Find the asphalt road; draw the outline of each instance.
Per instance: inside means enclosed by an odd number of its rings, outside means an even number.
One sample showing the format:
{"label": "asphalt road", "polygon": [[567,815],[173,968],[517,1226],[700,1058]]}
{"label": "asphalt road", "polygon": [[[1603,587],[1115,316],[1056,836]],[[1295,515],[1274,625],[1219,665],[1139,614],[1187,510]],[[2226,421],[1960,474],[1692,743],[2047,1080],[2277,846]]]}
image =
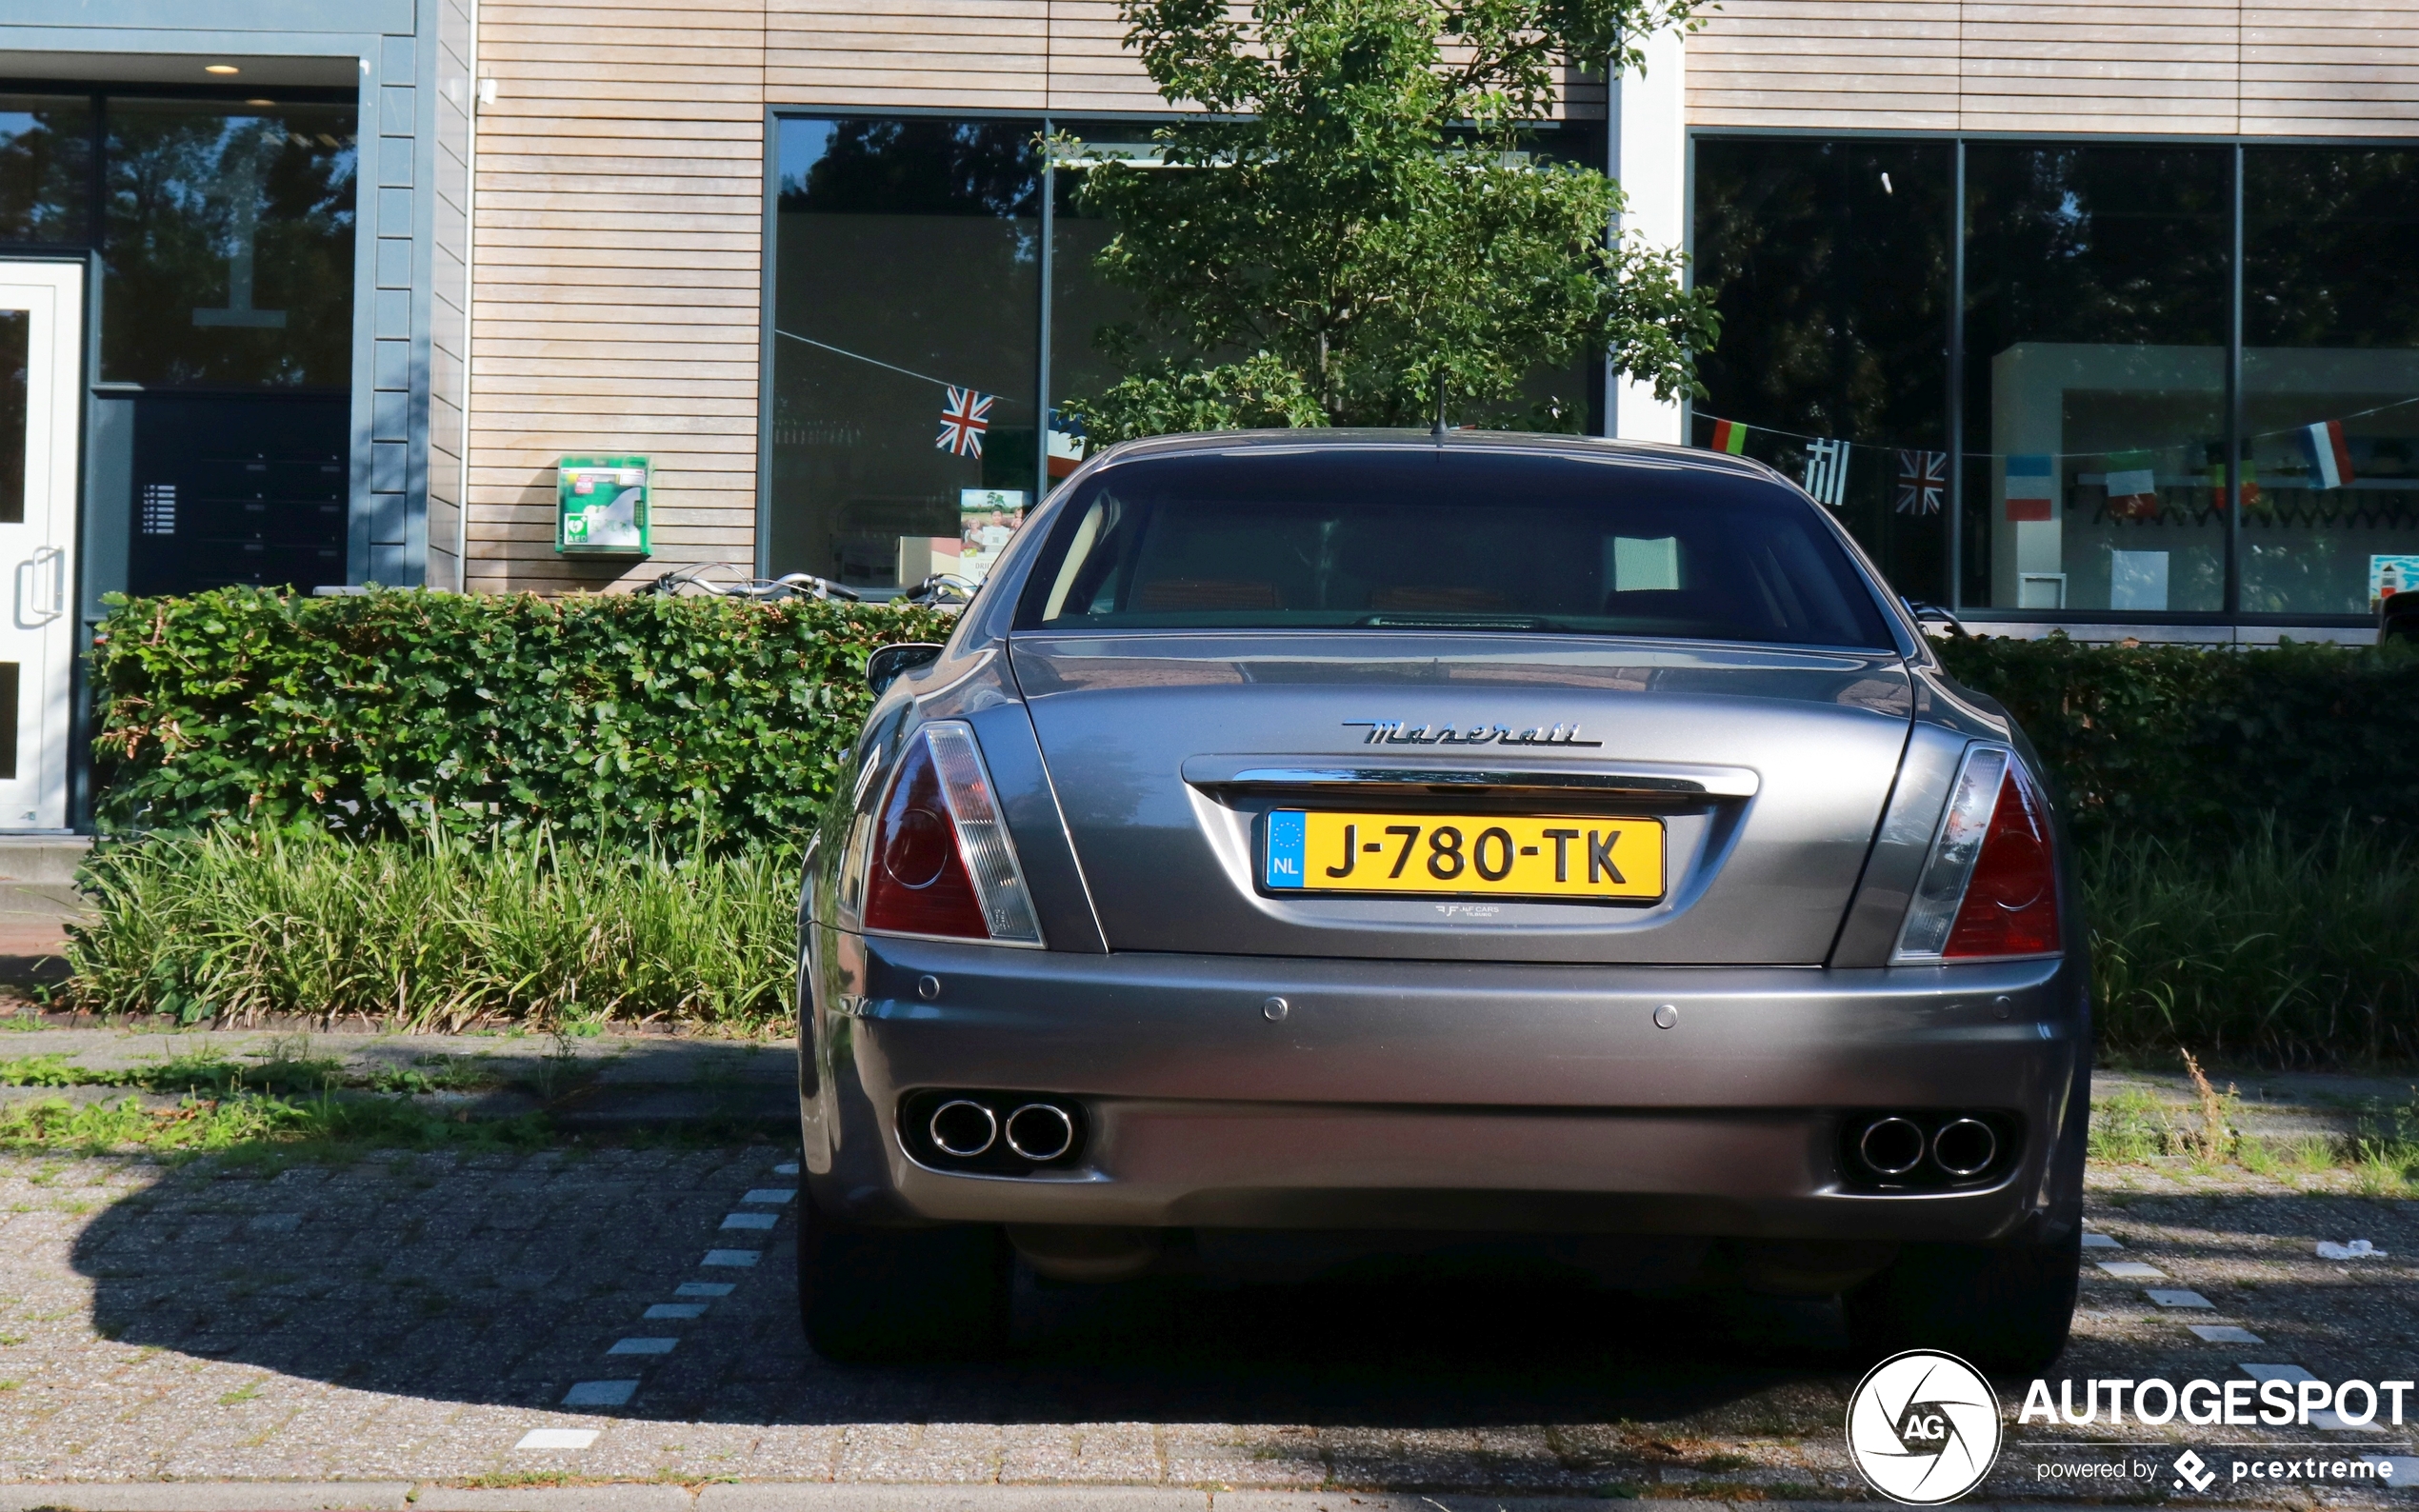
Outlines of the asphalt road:
{"label": "asphalt road", "polygon": [[[587,1479],[1332,1488],[1803,1500],[1862,1499],[1840,1425],[1855,1374],[1831,1307],[1752,1298],[1588,1295],[1480,1277],[1422,1288],[1023,1287],[1014,1356],[990,1366],[870,1370],[830,1367],[805,1350],[793,1316],[794,1179],[770,1146],[724,1151],[618,1149],[489,1156],[396,1153],[340,1166],[0,1158],[0,1482],[170,1480],[507,1482],[561,1473]],[[2076,1342],[2054,1377],[2229,1377],[2245,1363],[2299,1365],[2326,1379],[2412,1377],[2419,1205],[2301,1192],[2238,1175],[2229,1184],[2138,1171],[2094,1175],[2093,1222],[2123,1245],[2088,1258],[2153,1264],[2159,1280],[2123,1280],[2089,1266]],[[2158,1439],[2158,1468],[2185,1444],[2321,1442],[2376,1454],[2412,1454],[2407,1434],[2034,1425],[2019,1429],[1987,1493],[2109,1497],[2109,1485],[2040,1481],[2038,1464],[2151,1452],[2031,1448],[2030,1441]],[[2229,1485],[2223,1479],[2200,1500],[2377,1501],[2380,1493]],[[2314,1242],[2359,1237],[2388,1253],[2341,1264],[2316,1259]],[[633,1383],[620,1405],[566,1407],[581,1383]],[[595,1435],[576,1447],[515,1447],[546,1428]],[[2190,1323],[2253,1330],[2258,1345],[2204,1342]],[[2161,1307],[2149,1287],[2196,1289],[2210,1308]],[[1999,1383],[2011,1413],[2022,1384]]]}

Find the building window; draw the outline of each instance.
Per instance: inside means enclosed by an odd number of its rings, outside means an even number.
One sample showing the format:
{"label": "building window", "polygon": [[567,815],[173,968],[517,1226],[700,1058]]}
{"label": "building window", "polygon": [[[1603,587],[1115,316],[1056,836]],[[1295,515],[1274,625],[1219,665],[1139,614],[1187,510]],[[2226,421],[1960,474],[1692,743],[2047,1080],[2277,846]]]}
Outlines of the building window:
{"label": "building window", "polygon": [[351,468],[357,109],[350,104],[110,95],[103,100],[103,234],[98,309],[101,381],[142,386],[131,395],[126,588],[136,594],[184,593],[230,584],[310,587],[344,582]]}
{"label": "building window", "polygon": [[2369,614],[2383,591],[2419,586],[2419,150],[2349,148],[2251,148],[2244,151],[2245,280],[2242,374],[2246,444],[2259,493],[2247,496],[2241,527],[2242,607],[2249,612],[2297,615]]}
{"label": "building window", "polygon": [[[1717,292],[1726,322],[1719,348],[1706,359],[1692,439],[1773,462],[1835,508],[1901,591],[1995,617],[2092,619],[2190,614],[2310,621],[2369,615],[2382,594],[2419,580],[2419,149],[2384,148],[1705,138],[1695,144],[1694,276]],[[1949,528],[1922,532],[1935,447],[1956,451]],[[1963,356],[1954,374],[1932,344],[1935,329]]]}
{"label": "building window", "polygon": [[1701,141],[1696,153],[1696,281],[1715,291],[1723,318],[1722,337],[1700,369],[1709,395],[1694,415],[1696,444],[1710,444],[1722,420],[1724,444],[1802,477],[1817,444],[1847,442],[1835,510],[1893,582],[1917,597],[1939,597],[1948,561],[1947,393],[1953,149],[1948,143],[1898,141],[1814,141],[1763,138]]}
{"label": "building window", "polygon": [[83,245],[92,237],[90,161],[92,111],[89,96],[0,95],[0,243],[43,246]]}
{"label": "building window", "polygon": [[951,571],[963,548],[1007,528],[1030,502],[1039,474],[1037,400],[1041,261],[1041,122],[788,118],[779,122],[768,564],[772,574],[801,571],[869,588],[910,586],[933,571]]}
{"label": "building window", "polygon": [[1968,149],[1963,604],[2003,610],[2113,612],[2216,611],[2224,607],[2227,532],[2223,498],[2228,310],[2230,294],[2230,149],[2078,146],[1975,145]]}

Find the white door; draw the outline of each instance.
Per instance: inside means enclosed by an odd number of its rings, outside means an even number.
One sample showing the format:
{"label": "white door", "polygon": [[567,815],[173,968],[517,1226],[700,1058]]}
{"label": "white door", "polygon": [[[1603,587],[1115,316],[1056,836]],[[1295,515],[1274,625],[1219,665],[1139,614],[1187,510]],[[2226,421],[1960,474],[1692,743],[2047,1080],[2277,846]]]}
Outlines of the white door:
{"label": "white door", "polygon": [[0,573],[8,609],[0,618],[0,831],[56,830],[66,827],[70,666],[74,652],[72,602],[81,378],[83,267],[70,264],[0,261]]}

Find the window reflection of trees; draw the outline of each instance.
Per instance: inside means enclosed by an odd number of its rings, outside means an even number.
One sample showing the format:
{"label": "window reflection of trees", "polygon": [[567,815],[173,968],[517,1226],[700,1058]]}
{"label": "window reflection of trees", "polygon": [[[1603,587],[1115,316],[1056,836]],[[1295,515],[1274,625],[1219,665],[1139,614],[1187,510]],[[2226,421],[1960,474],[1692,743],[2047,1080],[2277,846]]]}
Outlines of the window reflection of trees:
{"label": "window reflection of trees", "polygon": [[90,236],[90,165],[91,112],[85,100],[0,95],[0,242],[50,246],[82,243]]}
{"label": "window reflection of trees", "polygon": [[355,173],[354,111],[341,107],[296,106],[231,112],[219,105],[113,99],[108,111],[107,216],[102,308],[104,378],[156,385],[345,387],[350,379]]}

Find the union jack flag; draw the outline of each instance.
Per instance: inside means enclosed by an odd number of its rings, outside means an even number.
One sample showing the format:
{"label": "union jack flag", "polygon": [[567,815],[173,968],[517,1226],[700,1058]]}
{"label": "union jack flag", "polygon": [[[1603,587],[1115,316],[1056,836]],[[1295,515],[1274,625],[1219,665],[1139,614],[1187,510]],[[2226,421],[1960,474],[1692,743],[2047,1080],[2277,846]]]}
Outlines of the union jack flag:
{"label": "union jack flag", "polygon": [[1909,514],[1932,514],[1942,512],[1949,478],[1949,457],[1947,452],[1900,448],[1897,452],[1898,469],[1895,492],[1894,512]]}
{"label": "union jack flag", "polygon": [[996,398],[971,389],[946,386],[946,398],[935,448],[961,456],[982,457],[982,437],[989,425],[988,412]]}

